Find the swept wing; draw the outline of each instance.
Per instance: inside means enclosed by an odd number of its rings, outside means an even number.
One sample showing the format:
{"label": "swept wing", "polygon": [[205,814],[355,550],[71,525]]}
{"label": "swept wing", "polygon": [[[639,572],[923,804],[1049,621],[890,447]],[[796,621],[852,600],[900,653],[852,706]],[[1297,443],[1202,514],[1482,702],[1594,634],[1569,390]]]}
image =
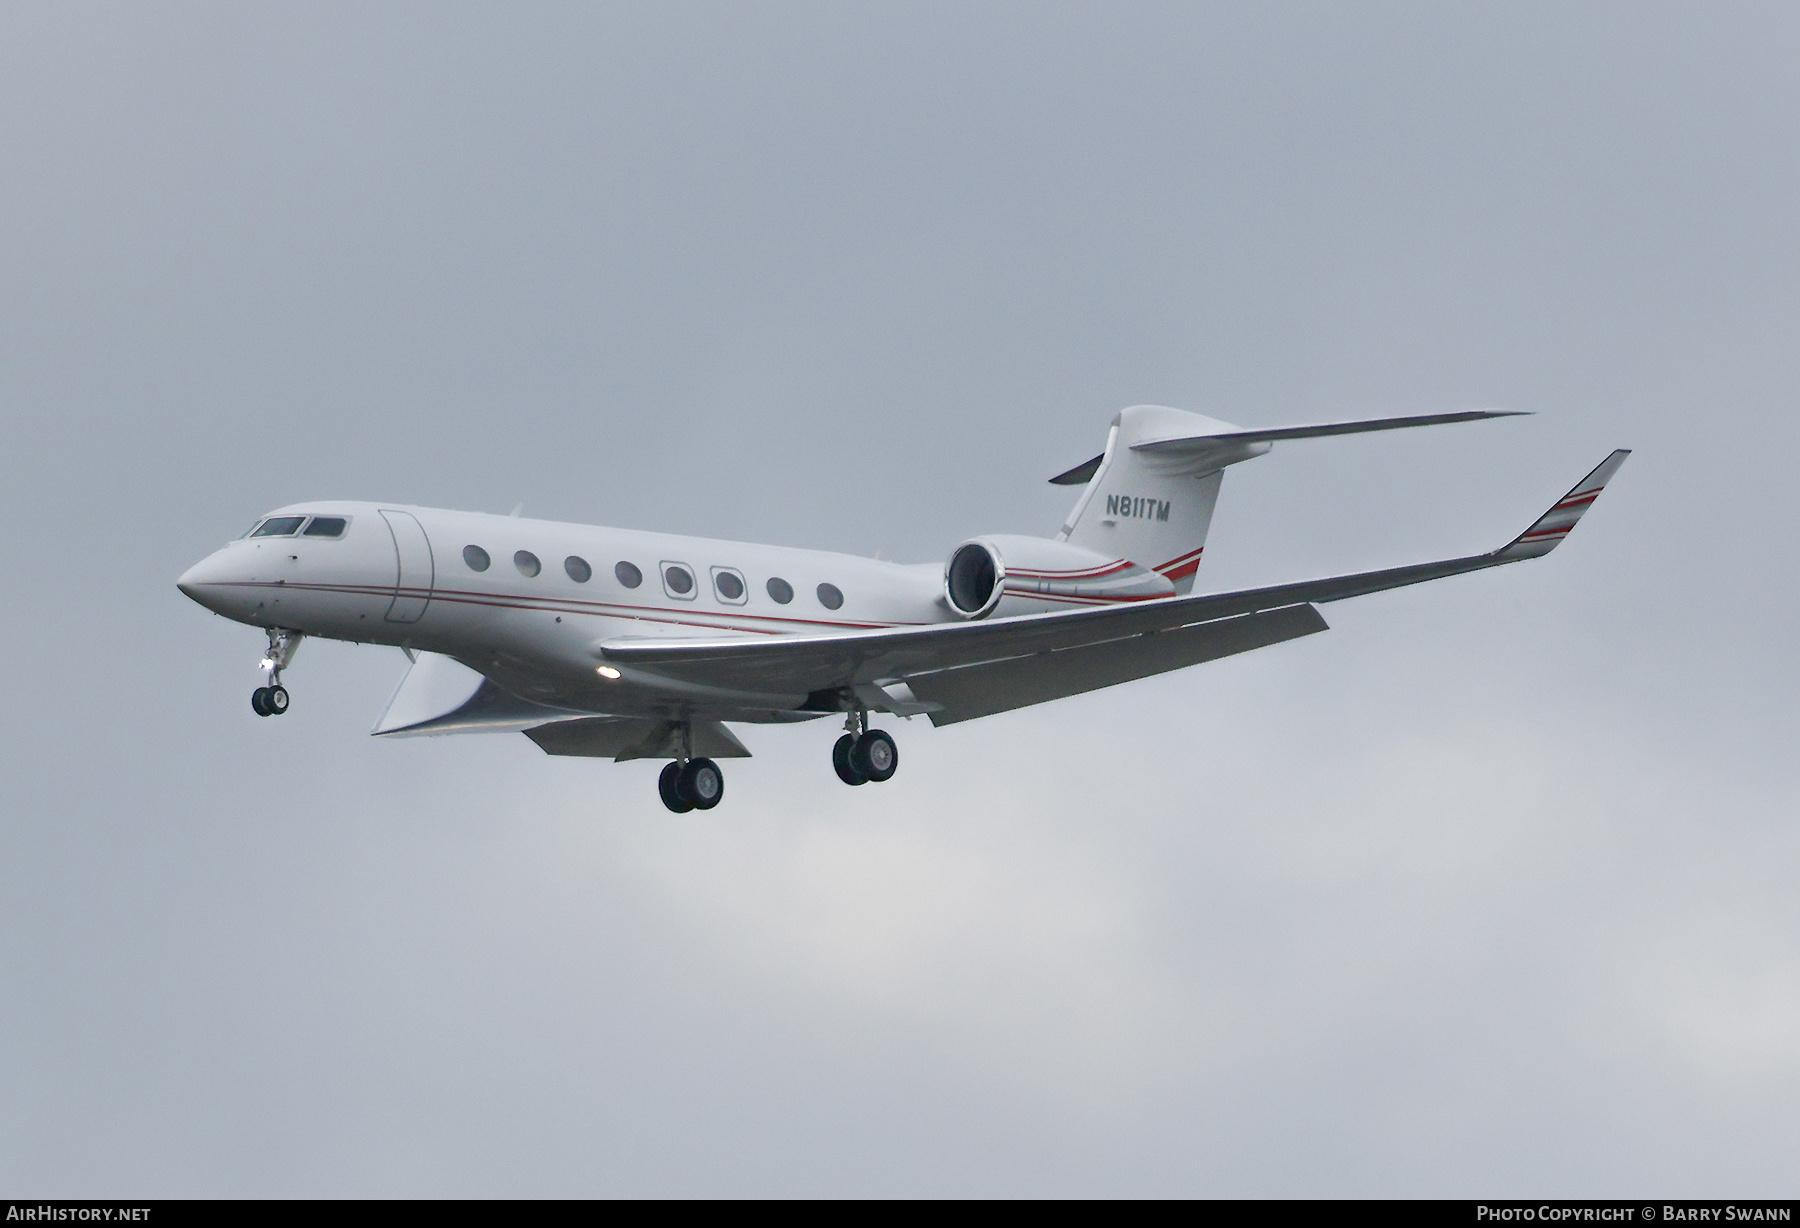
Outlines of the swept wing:
{"label": "swept wing", "polygon": [[[938,724],[1083,691],[1321,630],[1325,623],[1310,606],[1541,556],[1566,535],[1630,453],[1616,450],[1518,537],[1497,550],[1471,556],[1235,592],[1178,597],[1132,605],[986,621],[782,638],[612,639],[599,645],[600,656],[615,665],[704,685],[767,693],[826,693],[906,683],[917,703],[911,710],[931,712]],[[1158,641],[1132,646],[1133,637],[1158,637]],[[996,695],[983,699],[982,686],[996,687]],[[1035,666],[1001,665],[1035,658]]]}

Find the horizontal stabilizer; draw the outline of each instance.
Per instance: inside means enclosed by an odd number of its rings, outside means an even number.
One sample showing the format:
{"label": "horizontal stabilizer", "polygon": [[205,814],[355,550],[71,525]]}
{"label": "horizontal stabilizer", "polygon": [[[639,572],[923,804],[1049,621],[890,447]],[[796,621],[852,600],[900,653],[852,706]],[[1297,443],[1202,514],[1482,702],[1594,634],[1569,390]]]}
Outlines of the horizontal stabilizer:
{"label": "horizontal stabilizer", "polygon": [[1242,430],[1204,435],[1145,440],[1132,445],[1134,450],[1166,450],[1185,443],[1197,443],[1203,440],[1224,443],[1252,443],[1370,432],[1464,422],[1509,416],[1525,416],[1529,411],[1478,410],[1427,415],[1394,417],[1336,423]]}
{"label": "horizontal stabilizer", "polygon": [[1050,479],[1050,484],[1065,485],[1083,485],[1091,480],[1104,459],[1104,452]]}
{"label": "horizontal stabilizer", "polygon": [[[1188,459],[1198,467],[1224,466],[1261,454],[1266,448],[1251,449],[1250,445],[1264,445],[1278,441],[1410,428],[1525,415],[1528,411],[1476,410],[1426,415],[1393,417],[1335,423],[1194,433],[1142,440],[1130,445],[1130,450],[1172,460]],[[1103,453],[1049,480],[1053,485],[1081,485],[1091,480],[1104,459]]]}

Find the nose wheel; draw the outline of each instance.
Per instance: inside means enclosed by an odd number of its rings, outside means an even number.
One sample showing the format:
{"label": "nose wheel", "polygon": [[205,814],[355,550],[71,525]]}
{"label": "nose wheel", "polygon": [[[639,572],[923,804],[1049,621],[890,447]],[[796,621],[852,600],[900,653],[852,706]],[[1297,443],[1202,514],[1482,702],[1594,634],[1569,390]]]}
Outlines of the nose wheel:
{"label": "nose wheel", "polygon": [[258,716],[278,716],[286,713],[290,705],[290,695],[280,683],[280,675],[290,662],[304,636],[301,632],[268,628],[269,647],[260,665],[267,677],[267,685],[254,689],[251,699],[252,708]]}
{"label": "nose wheel", "polygon": [[848,785],[857,786],[870,782],[883,782],[891,778],[897,770],[898,754],[894,741],[885,731],[867,728],[867,712],[860,710],[851,714],[847,722],[847,732],[838,739],[832,750],[832,764],[837,775]]}

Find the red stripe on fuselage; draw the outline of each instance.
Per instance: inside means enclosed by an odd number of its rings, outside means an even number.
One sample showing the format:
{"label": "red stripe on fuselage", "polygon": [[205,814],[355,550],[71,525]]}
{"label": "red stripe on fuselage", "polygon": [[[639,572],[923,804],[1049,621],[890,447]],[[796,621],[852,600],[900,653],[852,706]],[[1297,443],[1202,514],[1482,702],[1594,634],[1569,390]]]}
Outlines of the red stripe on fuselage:
{"label": "red stripe on fuselage", "polygon": [[1130,569],[1136,565],[1121,558],[1103,566],[1064,571],[1044,570],[1010,567],[1006,570],[1009,576],[1018,576],[1036,579],[1062,579],[1095,578]]}
{"label": "red stripe on fuselage", "polygon": [[[695,611],[686,618],[658,618],[655,614],[678,615],[687,612],[678,607],[644,607],[562,598],[531,599],[501,594],[483,594],[463,591],[282,582],[223,582],[217,586],[292,590],[377,597],[403,597],[460,604],[603,617],[612,617],[720,629],[719,624],[691,621],[697,618],[795,624],[806,627],[861,630],[926,624],[895,622],[850,622],[705,611]],[[779,628],[730,626],[722,628],[767,634],[782,634]]]}

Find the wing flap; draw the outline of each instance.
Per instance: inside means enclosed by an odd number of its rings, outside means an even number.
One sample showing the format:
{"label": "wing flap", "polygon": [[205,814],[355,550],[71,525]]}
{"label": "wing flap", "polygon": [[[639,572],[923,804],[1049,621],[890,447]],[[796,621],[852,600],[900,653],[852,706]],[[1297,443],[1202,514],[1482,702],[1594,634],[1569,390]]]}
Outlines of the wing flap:
{"label": "wing flap", "polygon": [[1104,643],[1054,651],[1008,660],[912,676],[906,683],[916,698],[938,706],[927,714],[934,725],[941,726],[1087,692],[1248,651],[1327,630],[1327,625],[1314,606],[1302,604]]}
{"label": "wing flap", "polygon": [[[672,721],[636,718],[588,717],[543,725],[523,731],[548,754],[560,756],[611,757],[618,761],[646,758],[677,758],[681,752],[679,723]],[[690,751],[695,756],[714,758],[750,757],[751,753],[720,721],[692,721]]]}

